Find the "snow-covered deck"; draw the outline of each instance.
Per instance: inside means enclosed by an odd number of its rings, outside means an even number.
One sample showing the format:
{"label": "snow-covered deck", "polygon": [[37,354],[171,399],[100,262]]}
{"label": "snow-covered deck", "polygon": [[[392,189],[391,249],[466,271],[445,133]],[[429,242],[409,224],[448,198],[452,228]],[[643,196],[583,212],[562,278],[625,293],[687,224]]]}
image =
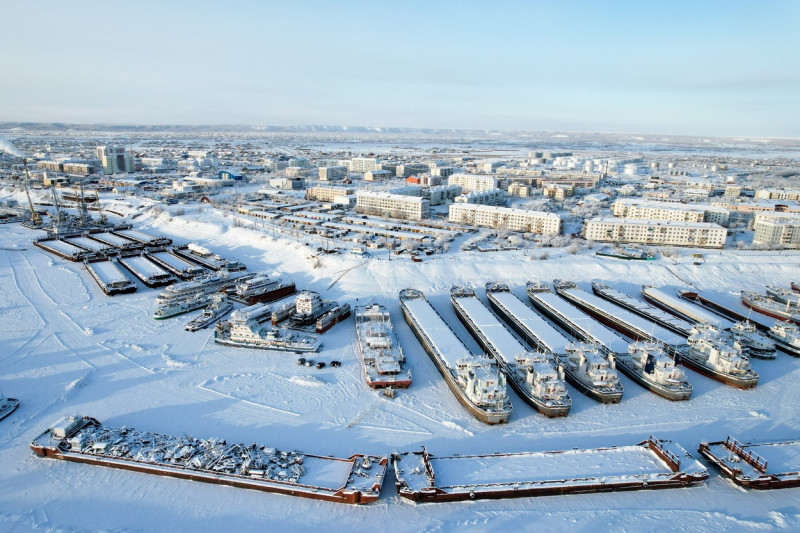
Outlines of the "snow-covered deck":
{"label": "snow-covered deck", "polygon": [[531,298],[537,301],[554,314],[570,325],[571,333],[585,341],[599,343],[611,352],[616,353],[627,353],[628,343],[618,335],[576,307],[555,294],[547,292],[532,293]]}
{"label": "snow-covered deck", "polygon": [[668,324],[678,330],[685,331],[688,336],[693,324],[644,301],[622,292],[606,286],[599,290],[618,305],[628,306],[636,309],[645,315],[664,324]]}
{"label": "snow-covered deck", "polygon": [[685,300],[662,289],[651,287],[645,287],[642,291],[644,294],[696,322],[702,322],[711,324],[721,329],[727,329],[731,327],[732,323],[716,314],[706,310],[699,306]]}
{"label": "snow-covered deck", "polygon": [[457,297],[453,299],[455,305],[459,305],[468,318],[486,339],[494,350],[494,355],[503,359],[507,363],[512,365],[515,361],[514,356],[528,351],[489,309],[475,296],[469,297]]}
{"label": "snow-covered deck", "polygon": [[109,250],[112,248],[110,246],[84,236],[79,236],[66,239],[66,241],[78,247],[94,252],[104,252]]}
{"label": "snow-covered deck", "polygon": [[85,252],[87,251],[67,241],[55,239],[51,240],[37,241],[38,245],[44,248],[48,248],[63,255],[72,257],[87,253]]}
{"label": "snow-covered deck", "polygon": [[417,324],[419,329],[425,336],[444,363],[451,368],[456,368],[456,362],[465,357],[472,357],[471,353],[450,327],[428,301],[424,299],[408,299],[403,301],[406,308]]}
{"label": "snow-covered deck", "polygon": [[510,292],[500,291],[486,293],[490,300],[494,299],[495,303],[508,314],[513,316],[521,327],[532,337],[536,339],[554,354],[565,354],[565,348],[571,341],[564,336],[541,316]]}
{"label": "snow-covered deck", "polygon": [[163,251],[161,252],[155,252],[150,254],[156,259],[173,268],[176,272],[183,273],[202,273],[206,270],[199,266],[169,252]]}
{"label": "snow-covered deck", "polygon": [[110,261],[96,261],[98,262],[89,263],[86,267],[93,270],[100,280],[100,281],[108,286],[118,283],[129,283],[130,281],[128,277],[121,271],[117,265]]}
{"label": "snow-covered deck", "polygon": [[657,324],[593,294],[578,288],[561,290],[562,294],[568,295],[587,306],[616,319],[624,322],[645,338],[649,337],[668,345],[677,346],[686,344],[685,338]]}
{"label": "snow-covered deck", "polygon": [[129,248],[138,246],[140,243],[114,234],[109,232],[103,232],[105,233],[91,234],[90,237],[103,243],[120,248]]}
{"label": "snow-covered deck", "polygon": [[785,486],[800,486],[800,440],[759,443],[741,443],[730,436],[724,441],[701,444],[700,452],[722,468],[724,474],[732,478],[736,483],[757,488],[769,488]]}

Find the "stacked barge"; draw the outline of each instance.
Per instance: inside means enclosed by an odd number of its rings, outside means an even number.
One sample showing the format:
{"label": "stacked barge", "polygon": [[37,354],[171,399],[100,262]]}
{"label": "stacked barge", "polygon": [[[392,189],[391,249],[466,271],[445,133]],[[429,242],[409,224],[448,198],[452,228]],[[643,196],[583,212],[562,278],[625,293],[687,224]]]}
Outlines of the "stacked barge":
{"label": "stacked barge", "polygon": [[392,388],[408,388],[412,382],[410,369],[404,373],[405,357],[399,343],[392,324],[389,312],[385,307],[378,304],[355,307],[355,324],[356,334],[363,375],[366,383],[371,389]]}
{"label": "stacked barge", "polygon": [[556,369],[557,364],[552,354],[541,352],[529,352],[506,327],[477,297],[473,290],[463,287],[452,287],[451,292],[451,301],[458,317],[482,348],[495,359],[507,377],[508,381],[524,401],[544,415],[551,417],[566,416],[570,410],[572,402],[564,384]]}
{"label": "stacked barge", "polygon": [[85,260],[84,263],[86,269],[101,288],[105,294],[110,295],[136,292],[137,288],[136,284],[125,275],[122,271],[111,259],[106,260],[97,260],[93,261]]}
{"label": "stacked barge", "polygon": [[699,452],[721,470],[722,474],[729,478],[736,484],[744,487],[758,489],[771,489],[795,487],[800,486],[800,441],[784,441],[761,443],[742,443],[729,435],[724,441],[700,443]]}
{"label": "stacked barge", "polygon": [[399,495],[410,500],[439,502],[536,496],[687,487],[708,479],[707,470],[677,443],[659,440],[651,436],[641,444],[606,448],[544,452],[510,453],[486,455],[463,455],[436,457],[423,448],[421,452],[392,454],[392,461],[396,476],[396,487]]}
{"label": "stacked barge", "polygon": [[506,423],[512,411],[511,403],[507,396],[505,376],[499,371],[491,359],[472,354],[436,310],[419,290],[408,288],[399,292],[400,305],[406,321],[460,403],[474,416],[483,422],[490,424]]}
{"label": "stacked barge", "polygon": [[93,233],[88,236],[93,239],[102,243],[112,248],[122,251],[141,250],[145,246],[140,242],[131,240],[109,232],[104,232],[100,233]]}
{"label": "stacked barge", "polygon": [[152,288],[159,287],[173,283],[174,279],[172,275],[143,256],[132,256],[130,257],[119,257],[119,263],[122,265],[147,286]]}
{"label": "stacked barge", "polygon": [[328,501],[356,504],[365,504],[378,499],[388,463],[387,457],[355,454],[346,459],[305,454],[295,451],[289,452],[258,445],[230,444],[220,439],[198,439],[187,436],[180,437],[140,431],[130,428],[110,428],[89,417],[70,417],[45,431],[31,443],[31,448],[38,456],[152,474]]}

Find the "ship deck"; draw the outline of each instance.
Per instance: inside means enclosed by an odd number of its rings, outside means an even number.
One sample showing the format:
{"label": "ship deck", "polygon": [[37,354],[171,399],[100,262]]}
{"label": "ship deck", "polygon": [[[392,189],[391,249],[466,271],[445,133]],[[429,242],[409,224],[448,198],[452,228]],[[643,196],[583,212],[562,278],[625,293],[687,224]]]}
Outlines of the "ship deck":
{"label": "ship deck", "polygon": [[[400,495],[415,499],[447,500],[522,496],[576,492],[591,492],[621,489],[643,488],[652,483],[667,482],[677,477],[699,481],[708,477],[705,468],[698,461],[685,458],[685,450],[676,444],[653,440],[637,445],[595,449],[466,456],[435,457],[424,451],[394,457]],[[664,458],[671,457],[674,462]]]}
{"label": "ship deck", "polygon": [[529,339],[535,339],[544,348],[555,354],[566,354],[565,348],[571,341],[531,308],[510,292],[499,291],[497,292],[487,292],[487,296],[490,302],[494,302],[504,313],[516,321]]}
{"label": "ship deck", "polygon": [[754,488],[783,488],[800,485],[800,441],[786,441],[763,443],[741,443],[729,436],[725,441],[700,444],[700,452],[721,469],[723,474],[730,478],[737,484]]}

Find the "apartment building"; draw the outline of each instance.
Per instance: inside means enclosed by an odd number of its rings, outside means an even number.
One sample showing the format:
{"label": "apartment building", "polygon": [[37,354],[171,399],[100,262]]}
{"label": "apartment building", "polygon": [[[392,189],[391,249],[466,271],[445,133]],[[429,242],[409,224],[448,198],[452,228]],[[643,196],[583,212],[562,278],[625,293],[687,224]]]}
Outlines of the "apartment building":
{"label": "apartment building", "polygon": [[613,216],[631,219],[685,222],[705,222],[712,223],[727,227],[730,220],[730,211],[726,208],[707,205],[687,204],[672,202],[662,202],[631,199],[619,199],[611,205]]}
{"label": "apartment building", "polygon": [[765,245],[778,248],[800,248],[800,214],[776,213],[759,213],[755,215],[753,223],[754,235],[753,243]]}
{"label": "apartment building", "polygon": [[466,203],[455,203],[449,206],[449,221],[476,226],[526,232],[548,234],[560,234],[562,230],[562,221],[559,215],[553,213]]}
{"label": "apartment building", "polygon": [[724,227],[716,224],[703,222],[686,222],[624,219],[609,217],[598,217],[586,221],[583,230],[583,236],[588,240],[603,242],[632,243],[655,245],[686,246],[697,247],[720,248],[724,247],[727,231]]}
{"label": "apartment building", "polygon": [[480,191],[494,189],[498,189],[497,178],[494,176],[479,174],[471,174],[457,173],[449,176],[448,179],[448,184],[452,186],[453,185],[461,186],[463,191],[466,192]]}
{"label": "apartment building", "polygon": [[356,204],[355,211],[364,214],[381,216],[411,220],[421,220],[430,216],[430,201],[421,197],[395,194],[385,192],[359,191],[356,194]]}

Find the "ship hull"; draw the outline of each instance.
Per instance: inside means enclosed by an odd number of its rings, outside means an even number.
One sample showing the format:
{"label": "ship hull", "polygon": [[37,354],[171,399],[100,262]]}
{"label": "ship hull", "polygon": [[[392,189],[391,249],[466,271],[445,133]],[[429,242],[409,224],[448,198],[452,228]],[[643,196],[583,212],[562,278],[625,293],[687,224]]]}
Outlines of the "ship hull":
{"label": "ship hull", "polygon": [[745,297],[742,297],[742,303],[747,307],[767,316],[783,321],[791,322],[800,326],[800,320],[793,315],[769,308],[761,306]]}
{"label": "ship hull", "polygon": [[12,398],[6,398],[6,404],[0,411],[0,420],[4,419],[10,415],[15,411],[16,411],[20,404],[19,400]]}
{"label": "ship hull", "polygon": [[567,381],[582,393],[593,399],[605,404],[614,404],[620,402],[624,391],[605,392],[589,386],[579,379],[572,370],[569,369],[569,364],[561,362],[560,367],[564,370],[564,374]]}
{"label": "ship hull", "polygon": [[690,399],[693,390],[690,386],[688,389],[672,389],[653,382],[644,378],[636,367],[630,365],[621,357],[615,358],[616,368],[638,384],[650,391],[671,401],[684,401]]}
{"label": "ship hull", "polygon": [[253,305],[257,303],[267,303],[275,301],[295,293],[296,291],[296,285],[292,282],[265,292],[251,295],[238,295],[234,294],[230,296],[232,299],[248,305]]}
{"label": "ship hull", "polygon": [[253,348],[255,349],[294,352],[304,352],[309,353],[316,352],[320,349],[321,345],[299,345],[295,346],[287,345],[274,345],[266,341],[262,342],[254,341],[236,341],[218,336],[213,340],[219,344],[235,347],[246,348]]}
{"label": "ship hull", "polygon": [[758,380],[758,375],[745,377],[738,377],[722,373],[710,367],[701,361],[691,356],[692,348],[690,348],[688,353],[683,356],[682,363],[697,372],[717,381],[742,389],[747,389],[756,387]]}
{"label": "ship hull", "polygon": [[425,338],[415,325],[413,320],[405,307],[401,301],[401,306],[405,320],[420,343],[444,379],[449,388],[456,398],[467,410],[471,414],[481,421],[487,424],[499,424],[507,422],[510,412],[489,412],[478,407],[466,397],[464,392],[458,385],[455,378],[448,367],[439,359],[429,346]]}

